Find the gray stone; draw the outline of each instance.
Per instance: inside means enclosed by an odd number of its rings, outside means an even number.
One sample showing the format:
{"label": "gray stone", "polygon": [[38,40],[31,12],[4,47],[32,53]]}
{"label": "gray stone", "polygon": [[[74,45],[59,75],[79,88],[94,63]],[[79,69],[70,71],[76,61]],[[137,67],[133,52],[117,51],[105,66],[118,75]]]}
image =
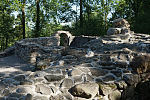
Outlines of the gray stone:
{"label": "gray stone", "polygon": [[107,74],[109,72],[107,70],[98,68],[90,68],[91,74],[94,76],[98,76],[96,77],[100,76],[103,76]]}
{"label": "gray stone", "polygon": [[120,100],[121,96],[121,92],[117,90],[114,91],[110,94],[108,96],[109,99],[112,100]]}
{"label": "gray stone", "polygon": [[52,91],[49,87],[42,84],[38,84],[37,86],[36,84],[36,89],[34,90],[38,93],[40,93],[46,95],[51,95],[52,93]]}
{"label": "gray stone", "polygon": [[96,83],[100,83],[103,82],[101,78],[97,78],[95,79]]}
{"label": "gray stone", "polygon": [[24,81],[25,79],[25,75],[18,75],[14,77],[15,80],[20,81]]}
{"label": "gray stone", "polygon": [[10,93],[8,97],[21,98],[19,97],[23,96],[23,94],[15,93],[11,93],[11,95]]}
{"label": "gray stone", "polygon": [[21,81],[20,84],[21,85],[32,85],[34,83],[33,80],[23,80],[25,81]]}
{"label": "gray stone", "polygon": [[119,55],[118,56],[119,60],[126,61],[127,59],[127,55],[121,54]]}
{"label": "gray stone", "polygon": [[43,76],[47,75],[47,73],[43,71],[37,71],[34,73],[34,77],[33,78],[39,77],[43,77]]}
{"label": "gray stone", "polygon": [[115,62],[115,64],[117,67],[124,68],[128,67],[128,65],[127,61],[125,61],[119,60]]}
{"label": "gray stone", "polygon": [[[92,67],[91,63],[83,63],[79,65],[79,66],[83,68],[86,67]],[[82,69],[81,68],[81,70],[82,70]]]}
{"label": "gray stone", "polygon": [[100,56],[100,62],[110,62],[111,60],[110,56],[113,56],[109,54],[104,54]]}
{"label": "gray stone", "polygon": [[118,88],[117,87],[114,83],[103,84],[105,83],[97,83],[99,84],[100,94],[100,95],[104,95],[105,96],[111,93]]}
{"label": "gray stone", "polygon": [[77,66],[79,67],[76,67],[86,74],[90,74],[91,73],[89,69],[90,68],[84,67]]}
{"label": "gray stone", "polygon": [[93,75],[86,74],[86,81],[93,81],[95,79],[91,76]]}
{"label": "gray stone", "polygon": [[107,32],[107,35],[111,35],[120,34],[121,32],[121,28],[109,28]]}
{"label": "gray stone", "polygon": [[104,82],[114,81],[115,79],[114,75],[108,75],[102,78]]}
{"label": "gray stone", "polygon": [[6,57],[14,54],[15,52],[15,46],[12,46],[6,49],[2,52],[0,52],[0,57]]}
{"label": "gray stone", "polygon": [[40,83],[44,81],[45,80],[44,77],[39,77],[34,79],[33,80],[35,84],[37,83]]}
{"label": "gray stone", "polygon": [[18,100],[18,98],[13,97],[10,97],[6,98],[6,100]]}
{"label": "gray stone", "polygon": [[47,75],[43,77],[49,82],[59,81],[63,79],[64,78],[66,77],[62,75],[57,76],[59,75]]}
{"label": "gray stone", "polygon": [[[25,100],[25,97],[27,96],[22,96],[17,100]],[[29,100],[30,100],[30,99],[29,98]]]}
{"label": "gray stone", "polygon": [[49,63],[51,62],[49,61],[44,60],[42,61],[36,62],[36,69],[39,70],[43,70],[47,68]]}
{"label": "gray stone", "polygon": [[10,92],[10,90],[8,89],[4,89],[2,93],[3,96],[8,96]]}
{"label": "gray stone", "polygon": [[117,81],[119,82],[115,82],[115,83],[117,87],[117,89],[122,90],[126,89],[127,87],[127,83],[126,85],[125,81]]}
{"label": "gray stone", "polygon": [[94,56],[94,52],[89,49],[87,52],[88,53],[84,56],[87,57],[93,57]]}
{"label": "gray stone", "polygon": [[116,66],[103,66],[100,68],[108,70],[112,70],[116,69]]}
{"label": "gray stone", "polygon": [[0,100],[6,100],[5,97],[0,97]]}
{"label": "gray stone", "polygon": [[72,100],[88,100],[88,99],[80,97],[74,97],[74,99]]}
{"label": "gray stone", "polygon": [[112,62],[107,60],[105,61],[99,62],[100,65],[105,66],[110,66],[114,65],[114,62]]}
{"label": "gray stone", "polygon": [[53,94],[55,94],[58,90],[56,87],[52,86],[50,86],[50,88]]}
{"label": "gray stone", "polygon": [[3,80],[5,84],[11,84],[17,81],[13,80],[15,79],[9,78],[7,78]]}
{"label": "gray stone", "polygon": [[115,19],[113,22],[113,26],[116,27],[120,28],[124,27],[129,28],[130,26],[128,22],[127,20],[126,22],[126,20],[122,18],[117,18],[119,19]]}
{"label": "gray stone", "polygon": [[83,72],[81,70],[77,69],[73,69],[71,72],[71,75],[72,77],[81,75]]}
{"label": "gray stone", "polygon": [[70,46],[72,47],[76,47],[79,48],[83,47],[84,44],[91,40],[96,39],[94,37],[92,38],[87,37],[83,36],[85,37],[81,36],[77,36],[79,37],[75,37],[72,42]]}
{"label": "gray stone", "polygon": [[84,98],[89,99],[94,97],[95,95],[96,97],[97,92],[98,94],[99,88],[98,84],[94,83],[81,83],[83,84],[78,84],[73,87],[69,90],[72,95],[75,96]]}
{"label": "gray stone", "polygon": [[136,74],[127,74],[123,76],[123,78],[127,84],[132,85],[136,85],[139,81],[140,83],[141,79],[140,75]]}
{"label": "gray stone", "polygon": [[60,87],[65,88],[71,88],[73,85],[74,84],[72,80],[68,78],[65,78],[61,84]]}
{"label": "gray stone", "polygon": [[131,63],[130,61],[130,66],[133,70],[135,72],[139,74],[146,73],[146,72],[150,72],[150,55],[146,54],[148,55],[144,54],[146,55],[141,55],[134,57],[133,61]]}
{"label": "gray stone", "polygon": [[44,96],[37,96],[33,97],[33,100],[49,100],[49,98]]}
{"label": "gray stone", "polygon": [[48,99],[51,100],[65,100],[64,97],[64,96],[58,94],[57,96],[52,96]]}
{"label": "gray stone", "polygon": [[33,91],[33,90],[32,86],[25,86],[21,87],[18,87],[16,90],[17,93],[32,93]]}
{"label": "gray stone", "polygon": [[68,89],[65,89],[60,92],[62,92],[62,96],[64,96],[64,99],[67,100],[73,100],[73,96],[68,92]]}
{"label": "gray stone", "polygon": [[25,98],[25,100],[32,100],[33,98],[32,94],[27,94]]}
{"label": "gray stone", "polygon": [[138,100],[133,98],[135,98],[134,93],[135,95],[135,92],[134,88],[136,87],[132,86],[131,86],[127,88],[126,87],[125,91],[122,92],[121,96],[121,100]]}
{"label": "gray stone", "polygon": [[122,72],[117,70],[115,71],[116,70],[112,70],[111,73],[118,77],[121,77],[122,76]]}
{"label": "gray stone", "polygon": [[74,79],[74,83],[82,83],[84,81],[82,76],[74,76],[73,79]]}
{"label": "gray stone", "polygon": [[55,68],[51,69],[53,68],[49,68],[43,71],[47,72],[46,73],[54,75],[55,74],[59,75],[63,73],[62,72],[61,69],[53,69]]}

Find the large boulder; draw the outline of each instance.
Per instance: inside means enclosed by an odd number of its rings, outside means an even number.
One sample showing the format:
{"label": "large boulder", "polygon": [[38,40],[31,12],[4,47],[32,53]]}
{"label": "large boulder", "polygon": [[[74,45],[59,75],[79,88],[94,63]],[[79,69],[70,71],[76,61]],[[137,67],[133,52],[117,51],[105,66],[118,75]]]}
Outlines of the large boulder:
{"label": "large boulder", "polygon": [[139,74],[147,72],[150,72],[150,55],[139,55],[141,56],[136,56],[130,64],[130,68],[131,66],[133,70]]}
{"label": "large boulder", "polygon": [[74,84],[72,80],[68,78],[65,78],[61,84],[60,87],[65,88],[71,88]]}
{"label": "large boulder", "polygon": [[105,83],[99,83],[99,87],[100,95],[102,95],[106,96],[110,94],[116,90],[117,88],[117,86],[113,83],[103,84]]}
{"label": "large boulder", "polygon": [[121,32],[121,28],[109,28],[107,31],[107,35],[111,35],[120,34]]}
{"label": "large boulder", "polygon": [[122,34],[131,33],[130,28],[130,23],[129,25],[128,21],[124,20],[126,19],[120,18],[113,21],[113,28],[109,28],[107,32],[107,35],[111,35]]}
{"label": "large boulder", "polygon": [[149,81],[141,82],[138,83],[136,87],[132,86],[129,87],[122,92],[121,96],[121,100],[150,100],[150,94],[149,96],[150,90],[150,79]]}
{"label": "large boulder", "polygon": [[62,75],[57,76],[59,75],[47,75],[43,77],[49,82],[60,81],[64,78],[66,77]]}
{"label": "large boulder", "polygon": [[95,83],[80,83],[82,84],[78,84],[71,88],[69,91],[73,96],[78,97],[89,99],[93,98],[95,95],[96,97],[96,95],[99,91],[99,85]]}
{"label": "large boulder", "polygon": [[121,96],[121,92],[117,90],[116,90],[110,94],[108,95],[110,96],[108,96],[110,100],[120,100]]}
{"label": "large boulder", "polygon": [[40,93],[46,95],[51,95],[52,93],[52,91],[49,87],[42,84],[38,84],[37,86],[36,84],[36,89],[34,90],[38,93]]}
{"label": "large boulder", "polygon": [[134,86],[131,86],[129,87],[125,90],[122,92],[121,96],[121,100],[138,100],[134,98],[136,97],[134,97],[135,91]]}
{"label": "large boulder", "polygon": [[125,27],[128,28],[130,27],[130,23],[129,25],[128,21],[126,21],[126,20],[122,18],[119,18],[113,21],[113,26],[119,28]]}

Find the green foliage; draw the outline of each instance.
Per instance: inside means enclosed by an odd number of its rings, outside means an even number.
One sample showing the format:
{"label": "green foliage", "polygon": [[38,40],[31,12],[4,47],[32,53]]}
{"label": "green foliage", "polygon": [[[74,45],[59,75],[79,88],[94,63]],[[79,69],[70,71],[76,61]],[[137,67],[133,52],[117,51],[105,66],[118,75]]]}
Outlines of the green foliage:
{"label": "green foliage", "polygon": [[13,38],[12,38],[14,34],[13,31],[14,31],[13,27],[14,23],[14,16],[11,15],[11,13],[12,11],[8,1],[4,0],[5,1],[0,1],[0,20],[1,18],[0,23],[0,40],[1,38],[0,45],[0,49],[3,50],[9,46],[13,40]]}
{"label": "green foliage", "polygon": [[[80,23],[78,20],[78,22],[73,24],[72,31],[74,34],[74,35],[88,35],[92,36],[103,35],[105,34],[105,28],[103,24],[103,17],[100,13],[96,12],[94,12],[90,14],[90,18],[85,17],[83,21],[83,28],[81,29],[79,27]],[[81,30],[83,33],[81,34]]]}
{"label": "green foliage", "polygon": [[149,33],[150,35],[150,26],[149,28],[150,24],[150,18],[149,20],[150,16],[149,10],[150,8],[150,1],[148,0],[142,0],[140,4],[139,3],[140,7],[138,11],[138,13],[135,17],[135,22],[133,23],[135,32],[143,33],[148,34]]}
{"label": "green foliage", "polygon": [[[111,26],[111,23],[114,19],[119,18],[125,18],[131,25],[131,30],[132,30],[138,33],[145,33],[150,34],[150,18],[149,20],[150,15],[149,11],[150,7],[150,2],[149,0],[39,0],[39,8],[40,6],[39,14],[37,14],[37,9],[36,0],[1,0],[0,3],[0,40],[0,49],[2,50],[12,45],[15,41],[20,40],[24,37],[22,35],[23,31],[23,27],[22,23],[23,21],[22,12],[22,8],[25,7],[25,34],[27,38],[34,37],[37,32],[39,36],[43,36],[41,37],[49,36],[54,33],[58,30],[65,30],[69,31],[75,35],[90,35],[92,36],[99,35],[97,36],[106,34],[107,29]],[[65,23],[67,22],[72,22],[72,26],[62,26],[61,23]],[[82,14],[83,16],[81,20],[80,13],[80,2],[82,1]],[[14,12],[18,12],[17,17],[15,17],[11,14]],[[37,15],[39,15],[39,21],[37,21]],[[37,29],[36,25],[40,25]],[[82,28],[81,26],[82,23]]]}

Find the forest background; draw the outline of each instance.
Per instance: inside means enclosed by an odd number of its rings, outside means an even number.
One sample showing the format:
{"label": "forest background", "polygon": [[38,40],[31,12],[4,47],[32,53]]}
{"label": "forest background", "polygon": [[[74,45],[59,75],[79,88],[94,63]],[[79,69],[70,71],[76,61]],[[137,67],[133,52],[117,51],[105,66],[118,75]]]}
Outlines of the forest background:
{"label": "forest background", "polygon": [[2,51],[7,48],[14,44],[15,42],[16,41],[27,38],[42,37],[50,36],[58,30],[64,30],[69,31],[74,35],[100,36],[105,35],[107,31],[108,28],[112,26],[112,21],[117,18],[123,18],[127,20],[130,24],[131,28],[134,32],[139,33],[150,34],[150,0],[0,0],[0,51]]}

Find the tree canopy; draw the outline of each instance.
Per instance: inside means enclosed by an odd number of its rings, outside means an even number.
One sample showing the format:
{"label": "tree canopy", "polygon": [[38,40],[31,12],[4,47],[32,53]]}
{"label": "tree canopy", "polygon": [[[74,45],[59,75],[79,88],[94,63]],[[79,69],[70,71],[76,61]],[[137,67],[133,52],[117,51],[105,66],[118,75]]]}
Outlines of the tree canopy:
{"label": "tree canopy", "polygon": [[[93,36],[97,35],[98,36],[106,34],[108,27],[111,27],[111,23],[114,19],[119,18],[124,18],[130,22],[131,26],[131,30],[135,31],[137,33],[141,33],[150,34],[150,18],[149,20],[150,15],[149,11],[150,7],[150,1],[148,0],[1,0],[0,3],[0,40],[0,49],[3,50],[12,45],[18,40],[24,39],[24,38],[49,36],[54,33],[58,30],[66,30],[70,31],[75,35],[88,35]],[[68,26],[68,23],[72,23],[70,24]]]}

